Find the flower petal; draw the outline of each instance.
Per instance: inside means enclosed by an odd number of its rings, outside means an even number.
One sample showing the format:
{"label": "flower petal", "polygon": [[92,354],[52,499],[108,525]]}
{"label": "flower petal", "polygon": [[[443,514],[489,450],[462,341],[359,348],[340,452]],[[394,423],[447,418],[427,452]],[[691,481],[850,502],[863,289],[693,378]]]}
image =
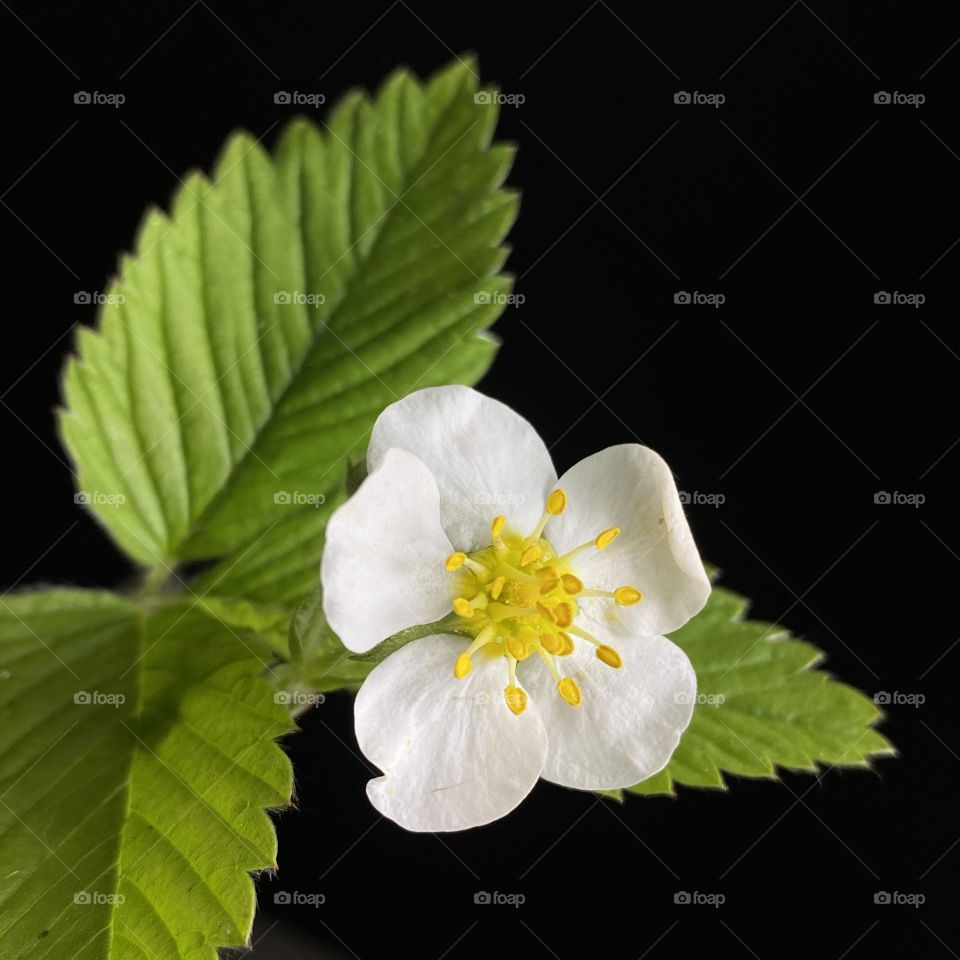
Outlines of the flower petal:
{"label": "flower petal", "polygon": [[522,801],[538,779],[546,755],[547,736],[539,716],[531,708],[516,717],[507,707],[503,693],[507,678],[504,658],[474,656],[474,670],[461,681],[453,677],[453,666],[466,641],[451,636],[429,636],[407,644],[378,665],[366,679],[357,696],[355,706],[356,735],[363,754],[385,773],[367,784],[369,800],[384,815],[411,831],[450,831],[479,826],[505,815]]}
{"label": "flower petal", "polygon": [[334,513],[328,522],[321,571],[324,611],[330,625],[350,651],[365,652],[397,631],[413,625],[431,623],[449,612],[454,593],[452,576],[445,568],[445,559],[453,549],[440,524],[438,487],[430,471],[416,456],[404,450],[387,450],[377,469],[370,473],[353,496]]}
{"label": "flower petal", "polygon": [[[590,588],[612,591],[628,584],[640,590],[644,599],[632,606],[619,606],[611,599],[584,597],[579,603],[581,614],[595,625],[600,625],[621,637],[652,636],[675,631],[702,609],[710,593],[710,584],[685,517],[671,471],[664,460],[653,451],[636,443],[610,447],[581,461],[564,474],[558,483],[568,496],[567,512],[551,521],[545,533],[560,554],[593,539],[612,526],[621,528],[621,534],[603,551],[593,549],[579,554],[572,563],[576,574]],[[587,630],[591,624],[580,623]]]}
{"label": "flower petal", "polygon": [[374,425],[367,456],[369,469],[375,469],[389,448],[398,447],[415,453],[432,470],[440,490],[442,525],[453,543],[461,550],[470,551],[490,545],[490,524],[495,515],[507,515],[509,527],[528,534],[543,513],[545,499],[556,483],[556,474],[548,450],[534,428],[510,407],[463,386],[446,386],[420,390],[386,408]]}
{"label": "flower petal", "polygon": [[573,653],[556,661],[562,675],[574,677],[582,690],[582,704],[574,708],[561,699],[553,679],[538,658],[523,661],[518,672],[548,732],[549,746],[543,778],[565,786],[589,790],[615,789],[634,785],[661,770],[668,762],[690,720],[696,696],[696,676],[686,656],[680,648],[664,637],[644,637],[617,646],[624,665],[616,670],[597,660],[593,646],[578,639]]}

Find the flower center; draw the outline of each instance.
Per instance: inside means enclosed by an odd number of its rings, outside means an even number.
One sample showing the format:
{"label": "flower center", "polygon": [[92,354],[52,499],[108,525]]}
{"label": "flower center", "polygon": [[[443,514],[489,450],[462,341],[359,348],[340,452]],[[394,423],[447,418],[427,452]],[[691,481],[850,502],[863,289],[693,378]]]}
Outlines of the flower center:
{"label": "flower center", "polygon": [[461,680],[473,670],[473,656],[502,656],[507,659],[508,681],[504,694],[508,708],[518,716],[527,706],[527,693],[517,684],[516,663],[536,654],[555,679],[559,695],[574,708],[582,704],[582,692],[573,677],[563,675],[557,663],[575,650],[574,637],[596,646],[596,657],[614,669],[623,664],[618,652],[574,624],[579,612],[578,597],[606,597],[621,605],[633,605],[643,598],[639,590],[628,585],[611,592],[586,588],[571,567],[577,555],[589,549],[605,550],[622,532],[616,526],[601,532],[596,538],[559,557],[544,533],[550,519],[563,513],[568,503],[564,490],[555,490],[549,495],[540,521],[528,537],[508,529],[506,517],[498,515],[491,523],[491,545],[473,553],[455,552],[446,558],[446,569],[454,575],[456,596],[452,604],[454,612],[463,620],[462,629],[473,635],[473,641],[454,663],[454,676]]}

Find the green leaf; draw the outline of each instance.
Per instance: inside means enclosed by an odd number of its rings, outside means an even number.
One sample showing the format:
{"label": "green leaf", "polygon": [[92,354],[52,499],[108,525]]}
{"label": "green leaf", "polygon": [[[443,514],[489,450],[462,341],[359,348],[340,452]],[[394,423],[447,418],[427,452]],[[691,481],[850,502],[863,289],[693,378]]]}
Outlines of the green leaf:
{"label": "green leaf", "polygon": [[826,672],[814,669],[823,654],[810,644],[791,638],[786,628],[745,618],[747,601],[724,588],[715,588],[704,610],[671,637],[688,655],[698,677],[698,699],[692,721],[666,769],[628,790],[642,794],[673,794],[675,784],[725,789],[725,775],[776,778],[778,768],[815,772],[818,765],[868,767],[870,759],[895,753],[891,743],[873,728],[882,715],[872,701],[858,691],[831,678]]}
{"label": "green leaf", "polygon": [[210,178],[191,173],[174,197],[169,216],[155,209],[144,219],[133,256],[123,257],[96,331],[84,329],[77,338],[77,357],[66,366],[61,430],[91,508],[123,549],[140,564],[161,569],[182,560],[224,558],[201,585],[219,582],[219,593],[277,604],[304,600],[315,582],[325,519],[343,485],[347,457],[363,449],[372,423],[385,406],[414,389],[455,382],[472,383],[487,369],[497,344],[485,331],[499,314],[510,280],[498,275],[507,253],[501,242],[516,215],[517,196],[501,187],[512,161],[512,148],[489,144],[496,121],[496,107],[473,100],[477,85],[473,63],[462,60],[422,84],[403,71],[394,72],[373,100],[358,92],[345,97],[323,126],[301,119],[287,127],[273,156],[244,132],[231,138]]}
{"label": "green leaf", "polygon": [[68,956],[75,959],[216,960],[217,948],[247,942],[256,899],[250,872],[276,867],[276,836],[264,809],[289,805],[292,786],[291,765],[273,740],[291,729],[287,713],[261,675],[264,664],[241,637],[205,612],[180,603],[147,617],[125,600],[107,593],[60,590],[4,598],[0,603],[0,913],[2,955],[27,960]]}
{"label": "green leaf", "polygon": [[289,637],[290,611],[287,607],[254,603],[249,601],[214,595],[199,595],[194,598],[193,607],[206,613],[229,629],[245,636],[251,647],[256,647],[261,655],[268,657],[272,654],[286,659],[290,658]]}

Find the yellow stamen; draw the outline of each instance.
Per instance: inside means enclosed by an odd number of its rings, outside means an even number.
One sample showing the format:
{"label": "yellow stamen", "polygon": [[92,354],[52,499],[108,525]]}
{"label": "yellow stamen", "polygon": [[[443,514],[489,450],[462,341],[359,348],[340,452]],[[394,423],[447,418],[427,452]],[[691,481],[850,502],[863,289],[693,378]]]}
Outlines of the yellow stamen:
{"label": "yellow stamen", "polygon": [[460,569],[464,564],[467,559],[467,555],[462,552],[456,552],[450,554],[446,559],[445,566],[448,571],[453,572]]}
{"label": "yellow stamen", "polygon": [[525,660],[529,655],[529,650],[524,642],[516,636],[509,636],[506,641],[506,645],[509,652],[516,660]]}
{"label": "yellow stamen", "polygon": [[620,535],[621,531],[619,527],[613,527],[604,531],[596,538],[595,545],[598,550],[604,550]]}
{"label": "yellow stamen", "polygon": [[505,687],[504,694],[507,705],[513,714],[520,715],[526,709],[528,697],[525,691],[512,684]]}
{"label": "yellow stamen", "polygon": [[545,594],[550,592],[557,586],[559,579],[556,570],[552,567],[543,567],[534,572],[541,586],[540,593]]}
{"label": "yellow stamen", "polygon": [[546,502],[545,509],[533,532],[527,540],[528,543],[533,543],[539,540],[542,535],[545,528],[551,517],[557,516],[563,513],[566,507],[567,502],[566,493],[559,489],[552,492],[548,497]]}
{"label": "yellow stamen", "polygon": [[505,577],[502,575],[496,578],[491,585],[490,590],[490,595],[493,600],[498,599],[502,591],[506,581]]}
{"label": "yellow stamen", "polygon": [[612,527],[602,532],[594,539],[588,541],[569,551],[558,559],[561,564],[567,564],[577,555],[585,551],[593,549],[604,550],[620,535],[621,529],[617,527]]}
{"label": "yellow stamen", "polygon": [[542,647],[551,654],[560,654],[563,648],[563,644],[558,635],[544,632],[540,635],[539,640]]}
{"label": "yellow stamen", "polygon": [[455,663],[454,670],[454,676],[458,679],[462,679],[470,673],[473,667],[472,660],[469,654],[465,652],[460,654]]}
{"label": "yellow stamen", "polygon": [[536,609],[544,619],[551,623],[556,623],[557,621],[552,611],[539,601],[536,604]]}
{"label": "yellow stamen", "polygon": [[628,606],[638,603],[642,598],[642,593],[634,587],[628,586],[624,586],[617,588],[614,592],[614,597],[618,605]]}
{"label": "yellow stamen", "polygon": [[557,652],[561,656],[566,656],[570,654],[574,651],[574,644],[572,638],[567,632],[559,631],[557,636],[561,644],[560,650]]}
{"label": "yellow stamen", "polygon": [[516,686],[517,682],[516,673],[516,668],[517,660],[508,654],[507,658],[508,662],[508,685],[512,686]]}
{"label": "yellow stamen", "polygon": [[525,566],[540,558],[542,551],[541,547],[537,543],[525,549],[520,558],[520,565]]}
{"label": "yellow stamen", "polygon": [[586,631],[576,626],[571,626],[568,628],[570,633],[587,641],[597,647],[601,646],[600,641]]}
{"label": "yellow stamen", "polygon": [[520,570],[501,560],[500,567],[511,580],[531,585],[540,585],[541,581],[537,576],[527,574]]}
{"label": "yellow stamen", "polygon": [[555,623],[562,627],[568,627],[572,623],[573,615],[571,607],[569,603],[564,602],[556,605],[553,609],[554,619]]}
{"label": "yellow stamen", "polygon": [[480,631],[467,649],[466,653],[471,656],[479,649],[487,644],[496,641],[497,627],[493,624],[489,624]]}
{"label": "yellow stamen", "polygon": [[565,574],[561,576],[560,581],[566,593],[570,595],[575,595],[579,593],[583,590],[583,583],[579,578],[572,574]]}
{"label": "yellow stamen", "polygon": [[578,685],[574,679],[570,677],[566,677],[561,679],[557,686],[558,691],[563,699],[572,706],[577,707],[581,705],[582,701],[582,694]]}
{"label": "yellow stamen", "polygon": [[544,663],[554,680],[559,684],[561,680],[561,676],[553,659],[541,646],[538,651]]}
{"label": "yellow stamen", "polygon": [[491,526],[491,534],[493,542],[496,543],[501,540],[501,538],[506,522],[506,516],[500,515],[493,520]]}
{"label": "yellow stamen", "polygon": [[596,653],[597,658],[610,667],[619,669],[622,665],[622,658],[616,650],[606,645],[602,645],[597,648]]}
{"label": "yellow stamen", "polygon": [[454,612],[467,619],[472,618],[475,614],[475,610],[468,600],[462,597],[457,597],[453,602],[452,607]]}
{"label": "yellow stamen", "polygon": [[486,608],[485,612],[493,623],[498,623],[505,620],[516,619],[522,617],[537,617],[539,610],[534,607],[517,607],[498,602],[494,602],[489,604]]}
{"label": "yellow stamen", "polygon": [[548,497],[546,503],[546,512],[552,516],[557,516],[563,513],[567,504],[567,497],[565,493],[562,489],[556,489]]}

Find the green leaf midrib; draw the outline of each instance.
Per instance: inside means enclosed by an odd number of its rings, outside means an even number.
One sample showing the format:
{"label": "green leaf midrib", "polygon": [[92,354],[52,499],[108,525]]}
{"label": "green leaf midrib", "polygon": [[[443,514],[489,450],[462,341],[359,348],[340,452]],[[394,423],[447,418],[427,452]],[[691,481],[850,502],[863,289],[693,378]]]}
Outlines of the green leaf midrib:
{"label": "green leaf midrib", "polygon": [[[124,806],[119,828],[116,833],[116,855],[112,869],[116,870],[115,890],[119,891],[121,880],[120,863],[123,841],[131,818],[132,806],[132,769],[136,753],[139,747],[138,738],[128,731],[132,741],[124,767],[124,775],[118,791],[124,793]],[[137,728],[142,715],[142,691],[143,665],[147,655],[143,649],[145,637],[145,614],[139,607],[133,607],[132,612],[135,622],[135,631],[137,639],[137,654],[133,668],[136,703],[130,718],[135,721]],[[114,939],[116,931],[116,911],[119,904],[115,902],[110,905],[108,929],[108,957],[112,955]]]}
{"label": "green leaf midrib", "polygon": [[[401,204],[406,192],[419,181],[425,160],[430,154],[431,138],[446,122],[456,106],[456,97],[452,96],[432,124],[424,140],[424,148],[414,167],[405,174],[402,189],[376,222],[375,232],[367,255],[358,260],[345,279],[341,296],[319,328],[311,323],[308,343],[276,397],[272,399],[268,413],[256,428],[242,455],[232,466],[229,477],[192,522],[176,547],[168,550],[168,561],[155,566],[174,566],[179,560],[179,551],[202,529],[206,519],[230,493],[235,478],[254,454],[257,445],[266,430],[270,427],[313,354],[325,339],[335,336],[333,327],[343,303],[347,301],[367,265],[375,258],[394,209]],[[351,144],[346,144],[351,154],[350,173],[350,250],[354,249],[363,237],[357,238],[355,187],[356,183],[356,164],[361,162]],[[309,267],[301,217],[296,225],[301,240],[299,244],[301,276],[305,279],[313,273]],[[303,197],[305,170],[301,155],[297,171],[298,197]],[[361,121],[361,110],[356,109],[352,118],[354,139],[357,126]],[[250,176],[244,178],[251,210],[253,208]],[[259,284],[259,272],[252,271],[254,288]],[[394,192],[377,176],[384,189]],[[243,162],[246,167],[249,154],[245,154]],[[347,392],[352,388],[348,385],[340,392]],[[209,326],[205,323],[204,332],[209,333]],[[326,126],[327,137],[333,135]],[[182,433],[177,430],[183,447]],[[304,130],[297,135],[306,136]],[[404,322],[402,317],[395,324]]]}

